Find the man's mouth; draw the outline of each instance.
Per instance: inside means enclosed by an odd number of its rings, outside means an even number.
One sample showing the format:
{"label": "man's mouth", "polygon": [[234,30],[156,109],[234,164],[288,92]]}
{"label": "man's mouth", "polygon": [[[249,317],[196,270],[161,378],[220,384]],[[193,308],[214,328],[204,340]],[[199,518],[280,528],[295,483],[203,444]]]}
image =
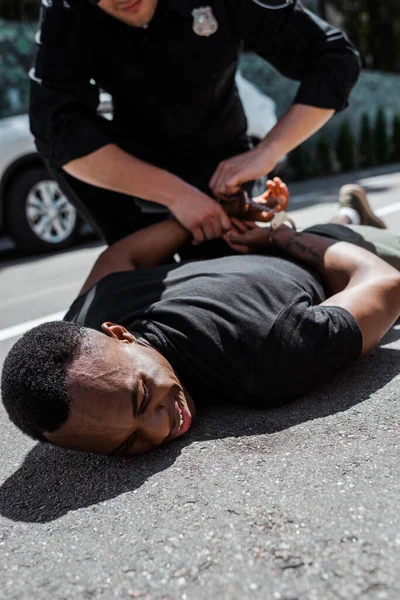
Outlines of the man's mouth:
{"label": "man's mouth", "polygon": [[179,419],[179,428],[178,432],[179,432],[183,424],[184,420],[182,415],[182,411],[180,407],[178,405]]}
{"label": "man's mouth", "polygon": [[192,417],[186,405],[179,400],[177,400],[176,403],[179,415],[179,427],[176,434],[176,437],[180,436],[186,433],[190,427],[192,421]]}
{"label": "man's mouth", "polygon": [[174,416],[173,420],[174,424],[171,429],[170,433],[165,442],[169,442],[171,440],[181,436],[187,432],[191,425],[192,417],[186,405],[177,397],[174,401]]}
{"label": "man's mouth", "polygon": [[138,11],[142,2],[142,0],[134,0],[134,1],[124,5],[121,6],[117,9],[123,12],[134,12]]}

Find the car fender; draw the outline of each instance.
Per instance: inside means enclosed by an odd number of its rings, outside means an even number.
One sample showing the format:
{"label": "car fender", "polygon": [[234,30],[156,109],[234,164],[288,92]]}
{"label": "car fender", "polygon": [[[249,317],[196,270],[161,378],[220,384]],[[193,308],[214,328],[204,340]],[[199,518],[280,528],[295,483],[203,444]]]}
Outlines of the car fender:
{"label": "car fender", "polygon": [[34,140],[29,128],[29,119],[28,115],[21,115],[17,116],[0,119],[0,230],[6,229],[5,218],[5,199],[8,187],[16,176],[25,169],[32,166],[42,166],[43,163],[36,151]]}
{"label": "car fender", "polygon": [[5,171],[11,164],[22,156],[31,154],[36,152],[34,140],[29,128],[29,117],[26,115],[6,118],[0,120],[0,181]]}
{"label": "car fender", "polygon": [[262,93],[256,86],[249,81],[239,72],[236,73],[236,83],[248,124],[247,134],[252,137],[263,139],[267,134],[277,123],[276,108],[275,102],[270,98]]}
{"label": "car fender", "polygon": [[36,152],[32,152],[32,153],[22,156],[11,163],[3,173],[0,182],[0,232],[7,232],[7,226],[5,216],[7,190],[19,173],[20,173],[29,168],[44,166],[44,163]]}

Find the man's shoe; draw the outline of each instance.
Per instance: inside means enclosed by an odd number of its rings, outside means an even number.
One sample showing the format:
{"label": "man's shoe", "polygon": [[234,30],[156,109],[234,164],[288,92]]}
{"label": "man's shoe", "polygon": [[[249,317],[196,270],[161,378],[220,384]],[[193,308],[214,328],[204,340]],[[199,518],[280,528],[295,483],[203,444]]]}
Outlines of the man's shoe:
{"label": "man's shoe", "polygon": [[379,217],[374,214],[370,205],[369,204],[365,190],[361,186],[352,184],[342,186],[339,195],[339,206],[351,208],[357,211],[360,216],[361,224],[383,229],[387,228],[384,222]]}

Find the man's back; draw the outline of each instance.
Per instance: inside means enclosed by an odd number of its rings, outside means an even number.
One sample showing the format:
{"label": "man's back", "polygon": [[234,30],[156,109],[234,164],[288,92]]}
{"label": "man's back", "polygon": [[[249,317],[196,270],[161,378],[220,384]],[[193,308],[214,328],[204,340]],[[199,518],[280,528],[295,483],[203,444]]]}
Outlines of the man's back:
{"label": "man's back", "polygon": [[342,366],[358,358],[361,347],[361,336],[355,320],[345,310],[335,307],[316,307],[326,297],[321,283],[315,274],[296,264],[283,258],[253,255],[231,257],[115,273],[104,278],[85,294],[76,300],[65,318],[97,330],[105,320],[120,323],[139,337],[144,337],[169,360],[179,377],[198,403],[224,401],[270,406],[297,396],[318,379],[322,379]]}

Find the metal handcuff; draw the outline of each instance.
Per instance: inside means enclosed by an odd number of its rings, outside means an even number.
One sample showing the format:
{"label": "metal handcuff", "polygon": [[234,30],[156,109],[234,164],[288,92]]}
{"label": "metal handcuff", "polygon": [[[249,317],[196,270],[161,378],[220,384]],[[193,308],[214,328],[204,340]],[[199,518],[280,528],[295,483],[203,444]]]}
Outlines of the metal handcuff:
{"label": "metal handcuff", "polygon": [[289,199],[283,198],[281,196],[275,195],[273,191],[269,189],[263,194],[263,198],[267,203],[261,204],[252,199],[244,188],[241,187],[238,193],[232,196],[227,200],[219,200],[219,202],[224,208],[229,216],[229,205],[236,201],[239,201],[239,213],[241,217],[245,219],[245,213],[251,209],[261,213],[267,213],[267,218],[263,215],[263,222],[269,223],[270,235],[269,237],[271,242],[272,234],[285,223],[289,223],[293,230],[296,231],[296,226],[292,218],[286,213],[286,209],[289,203]]}

